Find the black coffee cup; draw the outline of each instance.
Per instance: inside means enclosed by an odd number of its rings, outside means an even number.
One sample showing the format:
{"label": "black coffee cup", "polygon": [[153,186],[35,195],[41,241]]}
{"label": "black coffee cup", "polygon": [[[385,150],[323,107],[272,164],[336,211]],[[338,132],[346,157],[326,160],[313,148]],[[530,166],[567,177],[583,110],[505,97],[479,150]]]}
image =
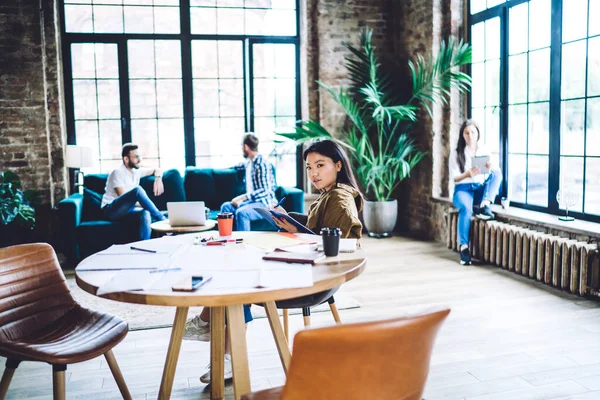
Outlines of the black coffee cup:
{"label": "black coffee cup", "polygon": [[339,246],[341,234],[341,230],[338,228],[322,228],[320,232],[322,237],[323,245],[324,252],[326,256],[331,257],[337,256],[339,252]]}

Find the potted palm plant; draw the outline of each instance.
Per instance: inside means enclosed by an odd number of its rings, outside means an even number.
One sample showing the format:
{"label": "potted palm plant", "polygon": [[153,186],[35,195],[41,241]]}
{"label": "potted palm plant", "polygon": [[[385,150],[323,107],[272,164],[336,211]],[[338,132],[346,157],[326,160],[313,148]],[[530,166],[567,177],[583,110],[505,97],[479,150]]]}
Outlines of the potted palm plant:
{"label": "potted palm plant", "polygon": [[35,212],[33,205],[39,205],[39,192],[35,190],[30,190],[22,191],[21,182],[17,174],[11,171],[0,173],[0,247],[3,247],[28,241],[31,236],[31,232],[35,224]]}
{"label": "potted palm plant", "polygon": [[372,29],[366,28],[361,31],[359,47],[344,44],[354,57],[346,57],[350,85],[337,91],[318,80],[319,85],[328,93],[347,115],[350,121],[347,127],[340,128],[340,134],[335,136],[314,119],[301,122],[294,132],[278,134],[299,144],[316,139],[332,139],[347,149],[356,172],[357,178],[362,186],[367,199],[363,215],[365,224],[370,236],[381,237],[389,236],[396,225],[398,205],[396,199],[391,198],[402,181],[410,176],[410,172],[427,154],[418,147],[411,133],[414,125],[423,114],[419,112],[422,107],[431,116],[433,103],[448,103],[452,88],[462,93],[470,90],[471,78],[459,68],[471,62],[471,45],[451,39],[441,42],[438,53],[427,58],[420,55],[408,63],[412,77],[412,95],[406,103],[400,105],[396,94],[402,92],[381,67],[372,42]]}

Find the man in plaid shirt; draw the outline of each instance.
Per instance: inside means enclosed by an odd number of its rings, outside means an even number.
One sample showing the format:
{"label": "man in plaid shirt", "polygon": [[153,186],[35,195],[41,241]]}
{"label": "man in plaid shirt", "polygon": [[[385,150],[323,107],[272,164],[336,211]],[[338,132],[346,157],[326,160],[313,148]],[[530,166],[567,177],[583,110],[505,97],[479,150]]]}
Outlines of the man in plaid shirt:
{"label": "man in plaid shirt", "polygon": [[247,160],[245,165],[246,173],[246,193],[236,197],[229,202],[224,203],[221,207],[221,212],[231,212],[235,214],[236,231],[249,231],[251,222],[263,218],[254,210],[257,208],[267,208],[278,203],[274,192],[276,184],[272,166],[258,152],[259,139],[252,133],[247,133],[243,139],[243,155]]}

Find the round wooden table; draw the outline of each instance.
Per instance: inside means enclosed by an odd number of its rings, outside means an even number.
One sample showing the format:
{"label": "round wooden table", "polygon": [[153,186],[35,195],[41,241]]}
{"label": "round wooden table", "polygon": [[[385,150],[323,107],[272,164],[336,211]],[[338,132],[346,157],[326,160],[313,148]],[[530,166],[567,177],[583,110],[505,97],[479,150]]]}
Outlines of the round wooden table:
{"label": "round wooden table", "polygon": [[162,221],[158,221],[151,224],[151,228],[153,232],[160,234],[177,233],[187,233],[207,231],[212,229],[216,226],[217,222],[214,220],[206,220],[205,225],[183,226],[175,227],[171,227],[168,220],[164,220]]}
{"label": "round wooden table", "polygon": [[[211,289],[208,285],[195,292],[175,292],[170,290],[150,291],[131,291],[105,294],[101,297],[123,302],[177,307],[159,393],[159,399],[168,399],[170,396],[189,306],[204,306],[211,307],[211,399],[222,399],[224,395],[225,314],[227,314],[228,330],[231,347],[235,399],[240,399],[242,395],[251,392],[245,332],[243,304],[264,303],[266,312],[284,370],[287,373],[291,356],[288,343],[278,316],[275,301],[313,294],[336,287],[360,275],[365,268],[366,260],[363,251],[359,249],[355,253],[341,254],[337,257],[325,259],[312,268],[313,278],[313,285],[308,287],[280,289],[258,288],[232,289]],[[97,288],[117,272],[113,271],[80,271],[76,271],[76,281],[79,287],[91,294],[96,295]],[[228,257],[228,262],[237,265],[245,265],[251,252],[239,246],[235,257]],[[234,232],[234,236],[242,236],[268,234],[264,232]],[[194,235],[181,235],[174,238],[191,244]],[[152,241],[165,239],[155,239],[143,242],[151,246]]]}

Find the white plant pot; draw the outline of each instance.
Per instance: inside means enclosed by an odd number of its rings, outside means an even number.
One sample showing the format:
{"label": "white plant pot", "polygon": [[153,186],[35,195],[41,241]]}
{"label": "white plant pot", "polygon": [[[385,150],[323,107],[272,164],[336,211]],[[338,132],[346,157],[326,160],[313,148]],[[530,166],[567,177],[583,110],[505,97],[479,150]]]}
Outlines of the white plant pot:
{"label": "white plant pot", "polygon": [[391,200],[382,202],[376,201],[365,201],[363,212],[363,216],[366,227],[369,233],[369,236],[379,238],[390,237],[396,224],[398,212],[397,200]]}

